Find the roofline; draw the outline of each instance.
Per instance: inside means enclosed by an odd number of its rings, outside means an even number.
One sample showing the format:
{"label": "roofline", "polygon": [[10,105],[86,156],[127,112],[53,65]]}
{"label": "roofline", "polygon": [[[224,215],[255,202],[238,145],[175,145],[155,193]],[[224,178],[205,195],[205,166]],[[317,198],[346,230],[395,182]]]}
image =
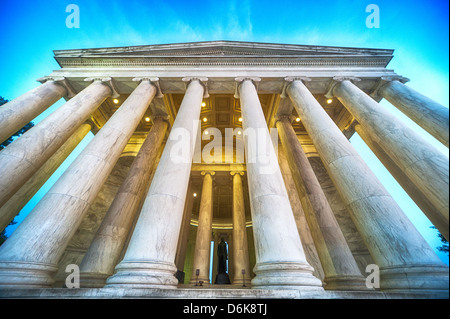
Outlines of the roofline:
{"label": "roofline", "polygon": [[146,50],[178,49],[193,47],[191,48],[199,48],[212,45],[221,46],[231,46],[235,45],[248,48],[254,47],[260,49],[286,49],[297,50],[306,49],[314,51],[321,51],[325,49],[337,52],[345,51],[349,53],[349,51],[357,51],[360,53],[364,53],[380,55],[392,55],[394,51],[393,49],[362,48],[358,47],[323,46],[317,45],[309,45],[287,44],[275,43],[253,42],[239,41],[217,40],[215,41],[207,41],[163,44],[139,45],[135,46],[113,47],[92,48],[80,49],[57,50],[53,50],[55,57],[67,55],[93,53],[100,53],[110,51],[116,51],[120,52],[133,51],[137,49]]}

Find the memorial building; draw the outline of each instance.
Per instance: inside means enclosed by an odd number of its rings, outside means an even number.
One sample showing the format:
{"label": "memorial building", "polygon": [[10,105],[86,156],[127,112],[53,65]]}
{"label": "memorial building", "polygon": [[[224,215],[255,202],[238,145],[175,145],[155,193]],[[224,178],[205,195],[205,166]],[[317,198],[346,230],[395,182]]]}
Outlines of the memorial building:
{"label": "memorial building", "polygon": [[[204,42],[53,51],[60,68],[37,80],[42,84],[0,107],[0,137],[3,141],[63,97],[66,102],[0,152],[0,225],[3,230],[89,132],[95,136],[0,248],[0,297],[147,298],[400,298],[448,298],[448,270],[348,140],[356,131],[401,186],[443,236],[449,239],[449,159],[379,103],[384,98],[445,145],[449,146],[449,110],[407,86],[408,79],[388,67],[394,50],[224,41]],[[80,288],[69,287],[79,281]]]}

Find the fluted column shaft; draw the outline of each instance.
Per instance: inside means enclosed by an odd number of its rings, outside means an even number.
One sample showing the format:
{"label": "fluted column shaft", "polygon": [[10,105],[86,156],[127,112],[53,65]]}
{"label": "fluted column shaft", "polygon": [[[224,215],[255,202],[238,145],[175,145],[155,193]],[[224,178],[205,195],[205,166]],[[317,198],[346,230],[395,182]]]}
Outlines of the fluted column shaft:
{"label": "fluted column shaft", "polygon": [[143,197],[146,191],[159,148],[163,141],[168,125],[167,120],[160,118],[156,118],[153,123],[152,127],[140,149],[104,218],[94,238],[81,263],[80,268],[82,283],[82,287],[102,287],[106,282],[106,278],[112,275],[119,258]]}
{"label": "fluted column shaft", "polygon": [[440,260],[376,177],[319,103],[300,80],[294,80],[288,87],[286,91],[292,101],[328,172],[340,194],[342,199],[350,213],[353,221],[381,272],[381,279],[380,284],[382,289],[448,289],[448,268]]}
{"label": "fluted column shaft", "polygon": [[0,207],[37,171],[76,130],[88,117],[112,92],[111,88],[106,84],[100,81],[95,81],[82,91],[16,140],[0,152],[0,190]]}
{"label": "fluted column shaft", "polygon": [[47,287],[53,283],[52,275],[56,270],[57,263],[81,221],[115,164],[156,93],[156,87],[148,81],[142,81],[139,85],[81,153],[19,226],[11,236],[0,248],[0,286],[25,287]]}
{"label": "fluted column shaft", "polygon": [[[106,286],[176,288],[178,281],[174,275],[177,269],[174,262],[189,180],[194,147],[204,90],[203,86],[199,79],[193,79],[188,86],[157,168],[123,260],[116,267],[116,274],[108,278]],[[180,158],[177,153],[186,143],[191,144],[185,149],[187,153]]]}
{"label": "fluted column shaft", "polygon": [[[233,199],[232,208],[233,230],[233,261],[234,277],[232,281],[233,284],[244,284],[244,279],[247,284],[251,283],[248,249],[248,244],[246,226],[246,221],[243,190],[242,179],[244,172],[240,172],[232,171],[231,174],[233,177]],[[244,269],[245,275],[241,274]]]}
{"label": "fluted column shaft", "polygon": [[0,142],[4,141],[36,117],[66,94],[66,88],[58,83],[57,81],[48,80],[43,84],[28,92],[5,104],[0,107]]}
{"label": "fluted column shaft", "polygon": [[213,209],[213,178],[214,172],[202,172],[203,177],[203,181],[201,198],[197,231],[194,254],[193,271],[190,282],[195,283],[197,279],[196,271],[198,268],[199,272],[198,281],[202,281],[206,284],[210,284],[209,276],[210,274],[210,261],[212,229]]}
{"label": "fluted column shaft", "polygon": [[347,79],[335,85],[333,92],[349,111],[354,116],[370,137],[380,145],[390,157],[422,192],[438,210],[433,214],[437,214],[436,219],[444,219],[448,229],[449,223],[449,165],[448,158],[432,146],[414,131],[408,127]]}
{"label": "fluted column shaft", "polygon": [[449,239],[449,229],[445,219],[438,217],[442,216],[438,213],[438,210],[420,190],[415,185],[407,175],[400,168],[386,153],[380,146],[380,145],[371,139],[359,123],[357,124],[354,129],[386,168],[406,192],[422,211],[430,220],[431,222],[445,238]]}
{"label": "fluted column shaft", "polygon": [[91,129],[91,125],[86,123],[79,127],[75,133],[48,159],[45,163],[0,209],[0,230],[5,228],[14,218],[28,202],[38,191],[58,168],[87,134],[88,134]]}
{"label": "fluted column shaft", "polygon": [[255,86],[250,79],[244,79],[239,86],[239,92],[242,112],[244,133],[244,141],[246,149],[246,161],[252,218],[253,223],[256,255],[256,264],[254,270],[256,276],[252,281],[253,287],[280,288],[297,288],[306,286],[317,289],[322,289],[322,282],[312,275],[313,269],[306,260],[287,193],[267,126]]}
{"label": "fluted column shaft", "polygon": [[385,84],[378,89],[378,94],[387,100],[429,133],[446,146],[449,147],[449,109],[416,91],[410,87],[396,80],[392,80]]}
{"label": "fluted column shaft", "polygon": [[348,245],[325,195],[289,120],[286,118],[280,118],[276,123],[281,142],[285,150],[290,168],[293,175],[295,184],[301,198],[301,202],[304,209],[306,218],[325,274],[326,289],[339,290],[360,290],[366,288],[365,283],[365,279],[362,275]]}

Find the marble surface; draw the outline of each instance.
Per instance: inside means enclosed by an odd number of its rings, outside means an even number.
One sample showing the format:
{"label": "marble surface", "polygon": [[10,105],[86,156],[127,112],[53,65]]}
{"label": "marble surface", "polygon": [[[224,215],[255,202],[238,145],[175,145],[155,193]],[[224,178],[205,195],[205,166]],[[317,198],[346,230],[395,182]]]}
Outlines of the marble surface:
{"label": "marble surface", "polygon": [[31,121],[66,94],[66,90],[63,85],[61,85],[54,81],[47,81],[47,82],[26,93],[3,105],[0,109],[0,142],[2,142],[20,129],[25,125]]}
{"label": "marble surface", "polygon": [[[47,286],[53,281],[52,276],[58,261],[85,214],[110,173],[128,141],[145,112],[156,91],[153,85],[147,81],[143,81],[121,106],[51,188],[43,198],[19,226],[11,236],[0,248],[0,285],[7,286],[15,285],[24,286],[30,285],[37,286]],[[38,275],[39,279],[33,278],[33,273]],[[98,98],[99,94],[92,94]],[[13,277],[15,282],[10,282]]]}
{"label": "marble surface", "polygon": [[431,265],[420,279],[408,281],[411,289],[426,289],[428,283],[430,289],[435,289],[435,279],[440,277],[441,289],[448,289],[448,267],[442,263],[414,226],[352,146],[301,81],[297,80],[288,87],[287,92],[317,149],[326,168],[350,214],[355,225],[361,235],[375,262],[380,268],[392,273],[392,276],[386,276],[386,281],[381,280],[381,285],[394,289],[396,274],[414,272],[415,266]]}

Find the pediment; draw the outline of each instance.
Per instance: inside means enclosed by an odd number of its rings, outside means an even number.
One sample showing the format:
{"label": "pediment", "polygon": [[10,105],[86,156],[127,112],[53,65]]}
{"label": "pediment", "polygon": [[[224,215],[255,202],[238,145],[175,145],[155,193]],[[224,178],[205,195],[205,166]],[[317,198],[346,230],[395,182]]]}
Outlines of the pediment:
{"label": "pediment", "polygon": [[319,65],[336,66],[363,66],[386,67],[392,57],[393,50],[384,49],[357,48],[322,46],[263,43],[230,41],[209,41],[207,42],[181,43],[171,44],[86,49],[64,50],[54,50],[55,58],[61,67],[79,68],[102,67],[112,67],[117,68],[124,67],[199,66],[203,67],[214,66],[274,66],[278,67],[295,66],[315,66]]}
{"label": "pediment", "polygon": [[58,50],[54,51],[56,57],[60,56],[85,57],[179,57],[208,56],[213,57],[217,56],[242,57],[249,57],[253,56],[264,57],[273,57],[284,56],[289,57],[324,56],[362,56],[391,55],[393,50],[376,49],[354,48],[321,46],[276,44],[247,42],[223,41],[211,41],[209,42],[183,43],[177,44],[135,46],[127,47],[105,48],[73,50]]}
{"label": "pediment", "polygon": [[214,46],[209,47],[177,49],[155,50],[139,50],[141,49],[119,52],[99,53],[102,55],[125,56],[140,56],[153,57],[157,56],[161,57],[170,56],[229,56],[231,57],[236,56],[288,56],[325,55],[336,54],[341,55],[345,53],[339,52],[337,53],[333,52],[306,50],[299,50],[265,49],[236,47]]}

